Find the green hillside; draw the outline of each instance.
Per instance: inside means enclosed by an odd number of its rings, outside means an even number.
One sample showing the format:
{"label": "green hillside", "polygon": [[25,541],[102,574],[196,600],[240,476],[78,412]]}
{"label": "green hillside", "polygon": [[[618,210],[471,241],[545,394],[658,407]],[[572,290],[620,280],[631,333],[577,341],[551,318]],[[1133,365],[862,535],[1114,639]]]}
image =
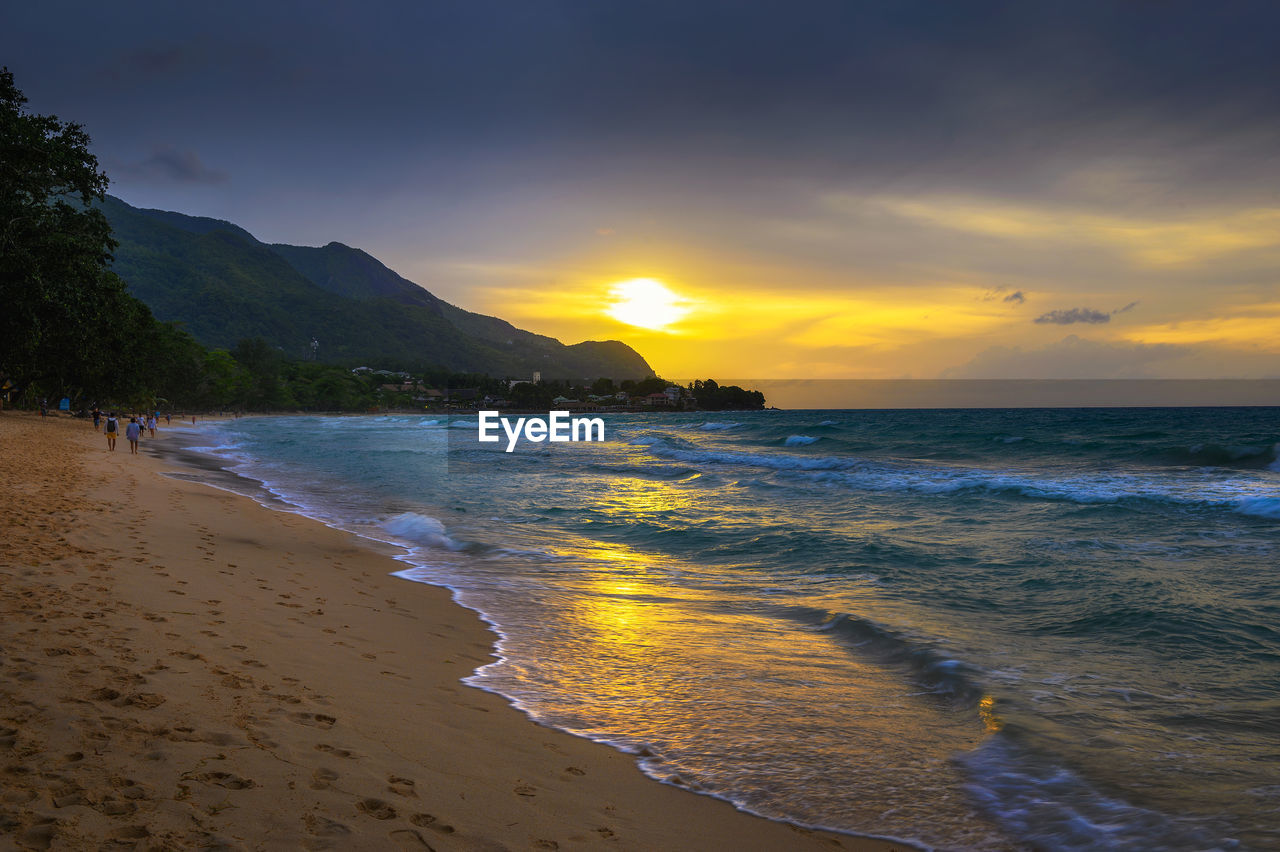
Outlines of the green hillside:
{"label": "green hillside", "polygon": [[438,314],[441,302],[424,289],[398,275],[366,252],[335,242],[319,248],[276,244],[269,246],[309,280],[329,292],[359,300],[386,298],[408,305],[420,305],[435,308]]}
{"label": "green hillside", "polygon": [[293,358],[307,354],[312,338],[318,340],[320,361],[371,365],[428,365],[498,376],[525,376],[536,370],[549,378],[643,378],[653,371],[638,353],[618,341],[588,342],[567,346],[554,339],[521,330],[497,318],[471,313],[446,303],[393,272],[367,253],[335,242],[320,248],[265,244],[232,223],[164,211],[137,209],[110,195],[101,205],[118,242],[113,269],[128,283],[130,292],[147,304],[160,321],[179,321],[201,344],[228,349],[244,338],[261,337]]}

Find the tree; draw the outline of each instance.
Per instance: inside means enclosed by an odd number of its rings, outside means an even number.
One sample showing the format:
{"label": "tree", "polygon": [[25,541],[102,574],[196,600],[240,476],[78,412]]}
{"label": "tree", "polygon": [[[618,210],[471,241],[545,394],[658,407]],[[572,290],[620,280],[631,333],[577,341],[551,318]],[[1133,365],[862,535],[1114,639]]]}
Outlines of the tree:
{"label": "tree", "polygon": [[123,353],[116,355],[110,344],[130,345],[154,323],[148,308],[128,295],[124,282],[109,271],[114,243],[107,220],[91,203],[104,198],[108,182],[88,148],[90,139],[80,125],[26,112],[27,99],[15,86],[12,73],[0,68],[0,371],[30,389],[49,395],[81,391],[96,394],[128,392],[140,377],[141,365]]}

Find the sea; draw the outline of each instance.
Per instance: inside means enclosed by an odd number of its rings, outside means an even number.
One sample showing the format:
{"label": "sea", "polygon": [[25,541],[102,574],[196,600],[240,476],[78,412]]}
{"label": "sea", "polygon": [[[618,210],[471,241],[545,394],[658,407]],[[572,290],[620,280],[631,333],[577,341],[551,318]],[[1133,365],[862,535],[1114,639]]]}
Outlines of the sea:
{"label": "sea", "polygon": [[1134,850],[1280,850],[1280,407],[1112,408],[604,413],[604,442],[480,443],[476,416],[257,417],[202,424],[188,440],[256,488],[267,503],[397,547],[404,581],[442,585],[492,625],[496,658],[466,681],[501,695],[535,720],[627,751],[653,779],[724,799],[764,817],[939,849]]}

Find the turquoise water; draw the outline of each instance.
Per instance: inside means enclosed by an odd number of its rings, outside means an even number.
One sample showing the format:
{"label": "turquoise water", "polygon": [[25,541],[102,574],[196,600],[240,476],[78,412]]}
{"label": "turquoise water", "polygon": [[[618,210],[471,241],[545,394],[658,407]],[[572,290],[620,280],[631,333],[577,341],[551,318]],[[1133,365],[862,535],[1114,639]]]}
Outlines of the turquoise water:
{"label": "turquoise water", "polygon": [[815,411],[607,416],[607,442],[505,446],[476,442],[475,418],[259,418],[225,422],[200,433],[229,464],[312,517],[405,547],[403,578],[447,585],[500,631],[500,659],[470,678],[543,721],[632,751],[651,776],[725,798],[762,815],[942,848],[1137,849],[1280,849],[1280,461],[1280,409],[1197,409]]}

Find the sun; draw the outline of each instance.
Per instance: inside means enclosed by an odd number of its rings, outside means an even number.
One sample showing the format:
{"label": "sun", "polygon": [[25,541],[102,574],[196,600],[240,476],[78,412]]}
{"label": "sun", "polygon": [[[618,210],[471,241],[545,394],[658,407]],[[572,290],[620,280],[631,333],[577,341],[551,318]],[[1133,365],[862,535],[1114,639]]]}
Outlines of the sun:
{"label": "sun", "polygon": [[662,283],[653,279],[639,278],[615,283],[609,291],[613,301],[605,312],[610,316],[623,323],[652,330],[661,330],[682,318],[688,313],[687,301],[672,291]]}

